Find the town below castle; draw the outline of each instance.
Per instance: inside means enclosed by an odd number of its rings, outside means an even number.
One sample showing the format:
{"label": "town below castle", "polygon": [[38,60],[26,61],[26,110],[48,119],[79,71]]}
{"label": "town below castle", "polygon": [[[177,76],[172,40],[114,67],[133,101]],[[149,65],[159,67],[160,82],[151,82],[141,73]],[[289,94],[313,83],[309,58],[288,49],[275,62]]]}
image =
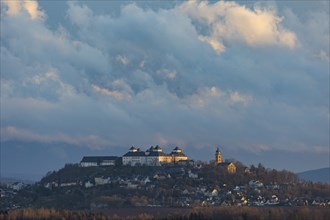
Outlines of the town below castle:
{"label": "town below castle", "polygon": [[[166,154],[161,147],[157,145],[156,148],[152,146],[144,152],[139,148],[132,146],[126,154],[121,157],[115,156],[87,156],[83,157],[80,163],[81,168],[82,167],[107,166],[125,165],[130,166],[160,166],[164,164],[178,164],[182,165],[187,164],[192,164],[195,162],[193,160],[189,160],[187,155],[184,154],[182,149],[178,147],[174,148],[170,154]],[[235,174],[236,170],[236,165],[232,162],[223,162],[221,153],[218,147],[215,153],[215,165],[225,167],[229,173]]]}
{"label": "town below castle", "polygon": [[329,185],[324,185],[300,181],[295,174],[285,170],[279,171],[274,169],[266,168],[260,164],[256,166],[246,166],[239,161],[231,162],[224,160],[219,148],[211,155],[214,159],[210,162],[196,161],[190,159],[181,148],[177,147],[167,154],[160,146],[148,148],[144,151],[136,147],[131,147],[123,156],[85,156],[79,163],[67,164],[62,168],[56,171],[50,171],[38,182],[32,185],[28,185],[18,182],[8,185],[0,185],[1,198],[0,203],[0,210],[7,210],[21,208],[31,208],[50,207],[58,209],[102,210],[110,208],[125,208],[132,207],[153,208],[157,207],[168,208],[192,208],[226,206],[307,206],[330,207]]}

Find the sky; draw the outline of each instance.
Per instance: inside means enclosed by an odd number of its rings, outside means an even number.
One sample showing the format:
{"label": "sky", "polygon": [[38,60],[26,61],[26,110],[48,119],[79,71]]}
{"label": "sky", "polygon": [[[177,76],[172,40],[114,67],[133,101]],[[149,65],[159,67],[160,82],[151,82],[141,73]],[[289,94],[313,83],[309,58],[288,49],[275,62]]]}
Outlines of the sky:
{"label": "sky", "polygon": [[29,178],[39,178],[49,171],[59,169],[67,163],[78,163],[84,155],[107,155],[122,156],[133,145],[145,150],[151,146],[159,145],[168,153],[177,145],[192,159],[207,161],[214,159],[215,148],[219,147],[224,158],[237,160],[247,165],[262,163],[266,167],[297,172],[330,166],[329,131],[329,1],[132,1],[42,1],[14,0],[1,2],[1,175]]}

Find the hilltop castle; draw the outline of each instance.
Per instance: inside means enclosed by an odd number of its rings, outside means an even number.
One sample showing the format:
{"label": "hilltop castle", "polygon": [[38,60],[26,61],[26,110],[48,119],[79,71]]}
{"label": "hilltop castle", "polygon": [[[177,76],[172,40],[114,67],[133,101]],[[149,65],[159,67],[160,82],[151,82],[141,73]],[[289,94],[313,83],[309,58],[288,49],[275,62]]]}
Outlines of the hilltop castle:
{"label": "hilltop castle", "polygon": [[164,153],[161,147],[157,145],[156,147],[151,146],[146,152],[142,151],[138,148],[132,146],[126,154],[121,157],[107,156],[85,156],[80,163],[80,166],[84,167],[99,166],[108,166],[115,165],[122,162],[123,165],[128,165],[132,166],[141,165],[154,166],[158,166],[165,163],[175,163],[181,161],[187,161],[188,158],[179,147],[175,147],[170,154]]}
{"label": "hilltop castle", "polygon": [[[133,166],[141,165],[154,166],[159,166],[162,164],[176,163],[182,161],[188,161],[188,158],[179,147],[175,147],[170,154],[164,153],[161,147],[157,145],[156,148],[152,146],[144,152],[137,148],[133,146],[130,148],[128,152],[121,157],[111,156],[84,156],[79,165],[83,167],[104,166],[114,166],[118,164]],[[234,163],[230,162],[223,162],[221,153],[218,147],[215,154],[215,165],[220,167],[224,167],[229,173],[236,173],[236,167]]]}
{"label": "hilltop castle", "polygon": [[167,154],[163,152],[162,148],[157,145],[156,147],[151,146],[146,152],[141,151],[139,148],[132,147],[128,150],[130,151],[124,155],[123,154],[122,161],[123,165],[129,165],[134,166],[138,164],[141,165],[155,166],[159,165],[163,163],[175,163],[175,162],[188,160],[188,157],[184,154],[183,153],[181,148],[175,147],[171,153]]}

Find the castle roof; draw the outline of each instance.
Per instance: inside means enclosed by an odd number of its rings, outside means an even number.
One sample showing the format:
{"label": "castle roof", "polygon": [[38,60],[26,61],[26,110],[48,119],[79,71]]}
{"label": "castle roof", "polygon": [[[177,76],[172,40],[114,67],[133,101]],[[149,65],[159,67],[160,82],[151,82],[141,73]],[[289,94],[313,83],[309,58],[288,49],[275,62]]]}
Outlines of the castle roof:
{"label": "castle roof", "polygon": [[146,152],[140,151],[134,151],[136,152],[129,151],[131,152],[127,152],[124,156],[123,154],[124,158],[126,156],[146,156],[145,153]]}
{"label": "castle roof", "polygon": [[168,156],[172,156],[187,157],[186,155],[182,153],[182,151],[179,147],[175,147],[171,153],[169,154],[164,153],[159,145],[156,145],[156,147],[151,146],[146,152],[140,150],[139,148],[133,147],[130,148],[130,151],[123,155],[123,157],[127,157],[142,156],[151,157]]}
{"label": "castle roof", "polygon": [[162,152],[162,148],[161,147],[157,145],[152,151],[155,152]]}
{"label": "castle roof", "polygon": [[145,152],[152,152],[154,149],[154,147],[152,146]]}
{"label": "castle roof", "polygon": [[180,152],[173,152],[175,151],[171,152],[171,154],[169,155],[176,156],[186,157],[186,155],[184,153]]}
{"label": "castle roof", "polygon": [[233,162],[224,162],[216,164],[219,166],[223,166],[226,167],[233,163],[234,164]]}
{"label": "castle roof", "polygon": [[168,156],[168,155],[161,151],[152,151],[152,153],[151,151],[149,155],[146,156]]}

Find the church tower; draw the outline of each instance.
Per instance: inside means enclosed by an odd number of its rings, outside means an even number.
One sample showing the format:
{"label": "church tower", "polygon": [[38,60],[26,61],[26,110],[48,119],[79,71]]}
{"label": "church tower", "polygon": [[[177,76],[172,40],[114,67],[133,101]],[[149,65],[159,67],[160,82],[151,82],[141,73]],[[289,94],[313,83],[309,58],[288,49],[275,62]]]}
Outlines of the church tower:
{"label": "church tower", "polygon": [[218,164],[222,163],[222,158],[219,148],[217,148],[215,155],[215,163]]}

